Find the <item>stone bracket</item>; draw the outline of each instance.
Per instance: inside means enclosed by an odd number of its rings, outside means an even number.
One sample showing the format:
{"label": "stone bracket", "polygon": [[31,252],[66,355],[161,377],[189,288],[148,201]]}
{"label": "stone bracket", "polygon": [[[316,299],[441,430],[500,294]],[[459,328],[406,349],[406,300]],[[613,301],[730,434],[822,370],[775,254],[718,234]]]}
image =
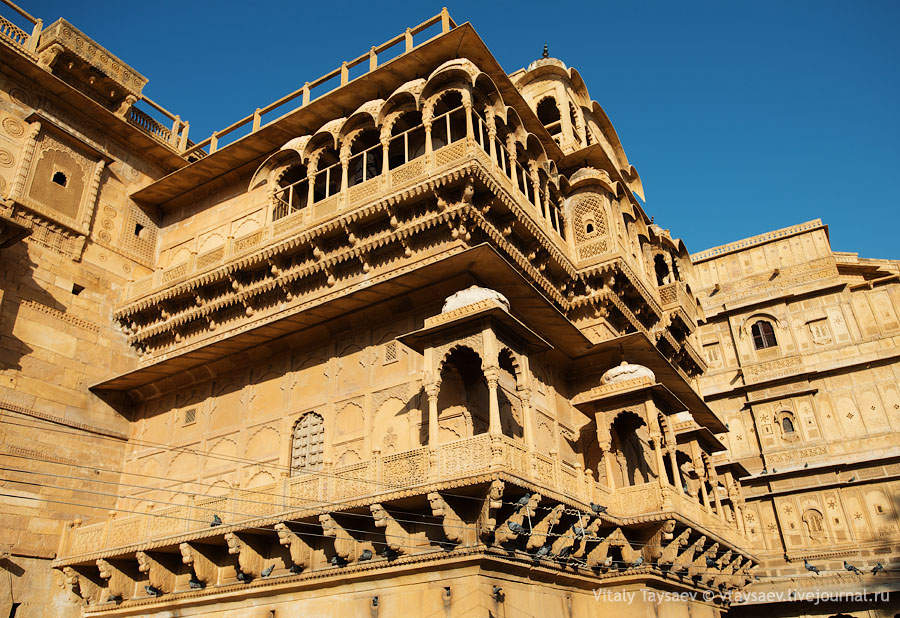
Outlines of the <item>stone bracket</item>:
{"label": "stone bracket", "polygon": [[332,515],[327,513],[319,516],[319,521],[322,526],[324,535],[333,539],[334,551],[337,557],[345,561],[350,562],[355,559],[355,551],[357,543],[356,539],[337,522]]}
{"label": "stone bracket", "polygon": [[375,527],[384,529],[385,541],[387,546],[396,553],[406,553],[409,536],[403,527],[385,508],[381,503],[373,503],[370,508],[374,521]]}
{"label": "stone bracket", "polygon": [[262,547],[259,539],[255,538],[251,535],[234,532],[224,534],[224,539],[227,545],[227,550],[229,555],[237,556],[236,565],[238,572],[255,577],[259,576],[263,568],[264,557],[266,552]]}
{"label": "stone bracket", "polygon": [[487,539],[494,533],[497,524],[496,519],[496,513],[503,505],[502,498],[505,486],[504,482],[499,480],[493,480],[490,485],[487,496],[483,502],[482,509],[478,521],[478,525],[482,539]]}
{"label": "stone bracket", "polygon": [[99,573],[100,579],[105,580],[106,596],[105,600],[108,601],[113,598],[129,599],[134,595],[136,583],[136,579],[126,572],[122,566],[118,561],[110,561],[103,559],[97,559],[96,563]]}
{"label": "stone bracket", "polygon": [[135,555],[138,565],[138,571],[147,576],[149,584],[160,591],[168,593],[175,590],[176,570],[173,565],[167,564],[162,557],[158,556],[153,553],[145,551],[138,551]]}
{"label": "stone bracket", "polygon": [[300,570],[311,565],[312,547],[297,533],[292,530],[284,523],[277,523],[274,528],[278,535],[279,544],[288,548],[293,569]]}
{"label": "stone bracket", "polygon": [[494,543],[499,544],[518,538],[519,534],[513,531],[510,527],[510,523],[516,524],[530,531],[530,525],[531,519],[536,515],[536,508],[541,499],[541,494],[533,493],[526,504],[517,508],[506,520],[503,524],[496,528],[494,535]]}
{"label": "stone bracket", "polygon": [[719,543],[715,541],[710,547],[703,551],[699,555],[688,568],[688,574],[691,578],[700,576],[710,568],[706,566],[706,558],[711,554],[714,556],[718,551],[719,547]]}
{"label": "stone bracket", "polygon": [[431,509],[433,515],[441,518],[444,535],[451,541],[455,543],[461,543],[467,540],[463,537],[469,536],[469,528],[453,507],[449,504],[441,494],[437,492],[431,492],[427,496]]}
{"label": "stone bracket", "polygon": [[104,589],[99,580],[87,575],[83,570],[77,567],[65,566],[62,570],[64,577],[64,582],[65,586],[82,599],[83,603],[87,605],[98,604]]}
{"label": "stone bracket", "polygon": [[218,573],[218,566],[214,560],[210,557],[200,548],[199,544],[194,544],[185,542],[178,545],[182,555],[182,562],[189,566],[195,578],[207,585],[213,585],[217,583]]}
{"label": "stone bracket", "polygon": [[542,520],[535,524],[527,541],[526,546],[527,550],[534,550],[546,544],[549,540],[551,532],[554,526],[558,524],[562,516],[565,506],[560,503],[555,506]]}

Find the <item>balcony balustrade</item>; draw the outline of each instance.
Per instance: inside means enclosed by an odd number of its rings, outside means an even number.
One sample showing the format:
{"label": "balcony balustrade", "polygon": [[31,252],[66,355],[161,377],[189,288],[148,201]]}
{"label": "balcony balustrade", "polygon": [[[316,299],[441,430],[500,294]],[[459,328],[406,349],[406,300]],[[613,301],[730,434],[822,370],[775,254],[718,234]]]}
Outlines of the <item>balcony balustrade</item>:
{"label": "balcony balustrade", "polygon": [[365,504],[434,491],[436,487],[458,487],[486,482],[493,475],[502,474],[505,481],[527,485],[543,495],[583,505],[587,511],[591,502],[607,506],[610,517],[624,521],[630,518],[654,516],[670,519],[675,512],[691,524],[708,531],[736,547],[746,544],[736,522],[728,522],[713,511],[668,484],[655,481],[613,490],[596,482],[589,471],[535,451],[528,451],[522,442],[503,435],[481,434],[442,444],[431,450],[428,446],[388,455],[375,454],[371,460],[343,466],[326,466],[320,471],[299,472],[274,484],[246,489],[232,489],[227,495],[198,497],[189,504],[168,506],[147,512],[116,516],[101,522],[75,526],[66,531],[59,552],[59,559],[70,562],[88,554],[116,553],[133,546],[178,544],[180,538],[194,536],[210,529],[209,521],[217,514],[224,529],[260,526],[321,512],[333,512],[354,504]]}
{"label": "balcony balustrade", "polygon": [[[455,133],[449,128],[445,137],[449,142],[430,152],[419,152],[410,136],[423,129],[421,124],[395,136],[385,145],[380,144],[353,155],[345,163],[336,163],[283,187],[279,187],[266,195],[267,207],[266,225],[254,231],[228,240],[226,244],[194,256],[188,261],[158,270],[152,275],[133,282],[126,288],[125,299],[129,303],[164,287],[168,287],[295,235],[299,228],[312,228],[447,172],[477,162],[515,199],[536,225],[545,232],[547,243],[553,243],[567,255],[569,250],[563,236],[564,225],[558,201],[551,197],[546,187],[540,187],[521,165],[510,166],[509,151],[499,142],[493,145],[486,141],[480,116],[472,113],[475,130],[468,135]],[[466,109],[460,107],[435,118],[431,126],[437,126]]]}

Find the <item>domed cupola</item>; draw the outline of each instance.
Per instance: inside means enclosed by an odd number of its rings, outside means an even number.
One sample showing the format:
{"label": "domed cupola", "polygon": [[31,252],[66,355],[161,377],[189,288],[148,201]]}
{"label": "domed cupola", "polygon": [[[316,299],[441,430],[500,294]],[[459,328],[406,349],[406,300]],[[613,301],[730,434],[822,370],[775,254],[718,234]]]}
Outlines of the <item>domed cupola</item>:
{"label": "domed cupola", "polygon": [[618,365],[613,367],[605,372],[601,377],[601,384],[605,385],[618,383],[643,378],[648,378],[652,383],[656,381],[653,371],[642,365],[628,363],[627,361],[623,361]]}
{"label": "domed cupola", "polygon": [[543,50],[542,57],[530,63],[527,68],[511,76],[525,98],[549,133],[565,152],[572,152],[588,145],[588,138],[582,106],[590,104],[589,96],[580,75],[559,59],[550,57],[547,44]]}

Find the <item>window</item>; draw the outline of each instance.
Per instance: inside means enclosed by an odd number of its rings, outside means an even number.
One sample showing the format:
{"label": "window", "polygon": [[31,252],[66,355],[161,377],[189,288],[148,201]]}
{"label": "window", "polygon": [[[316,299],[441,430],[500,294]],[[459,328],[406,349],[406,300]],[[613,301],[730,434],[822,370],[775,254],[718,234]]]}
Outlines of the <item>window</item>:
{"label": "window", "polygon": [[826,317],[808,322],[807,325],[813,342],[820,345],[830,343],[831,339],[828,323]]}
{"label": "window", "polygon": [[795,432],[795,428],[792,419],[787,416],[782,418],[782,428],[784,433],[786,434]]}
{"label": "window", "polygon": [[539,102],[537,108],[537,115],[539,120],[547,129],[551,135],[555,135],[561,132],[561,116],[559,108],[556,103],[555,99],[551,97],[546,97]]}
{"label": "window", "polygon": [[184,425],[193,424],[196,420],[196,408],[190,408],[184,411]]}
{"label": "window", "polygon": [[811,540],[816,540],[823,539],[825,536],[824,523],[822,513],[815,509],[807,509],[803,514],[801,518],[807,528],[807,534]]}
{"label": "window", "polygon": [[140,238],[142,233],[144,229],[143,225],[139,223],[136,223],[134,229],[134,235],[139,238]]}
{"label": "window", "polygon": [[295,423],[292,437],[291,464],[292,473],[321,469],[324,450],[324,422],[322,417],[315,413],[311,412],[305,414]]}
{"label": "window", "polygon": [[66,174],[60,171],[56,171],[52,177],[52,182],[63,187],[67,187],[67,178]]}
{"label": "window", "polygon": [[707,362],[712,366],[719,366],[721,363],[721,357],[719,343],[717,342],[706,344],[703,345],[703,349]]}
{"label": "window", "polygon": [[751,331],[755,348],[758,350],[774,347],[778,345],[773,326],[769,321],[764,320],[760,320],[752,325]]}

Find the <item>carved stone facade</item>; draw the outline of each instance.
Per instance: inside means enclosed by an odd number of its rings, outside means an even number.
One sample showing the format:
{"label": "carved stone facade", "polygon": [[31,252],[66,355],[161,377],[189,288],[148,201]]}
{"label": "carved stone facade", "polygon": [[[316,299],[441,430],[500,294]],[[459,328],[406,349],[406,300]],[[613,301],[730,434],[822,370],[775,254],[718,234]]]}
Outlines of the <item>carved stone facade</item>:
{"label": "carved stone facade", "polygon": [[[735,595],[776,585],[805,557],[823,565],[823,580],[847,583],[830,572],[835,556],[887,567],[895,531],[893,331],[897,264],[832,253],[818,223],[693,256],[643,211],[641,181],[604,113],[575,70],[548,56],[511,75],[501,71],[469,24],[457,25],[445,11],[242,121],[251,131],[235,143],[230,129],[193,144],[177,115],[169,129],[136,108],[146,79],[62,19],[45,29],[0,31],[0,180],[4,274],[0,295],[0,495],[2,517],[0,607],[17,615],[397,615],[414,607],[434,615],[710,616],[759,610]],[[885,573],[865,577],[874,585],[895,581]],[[362,65],[364,82],[349,79],[350,70]],[[756,258],[755,246],[779,248]]]}

